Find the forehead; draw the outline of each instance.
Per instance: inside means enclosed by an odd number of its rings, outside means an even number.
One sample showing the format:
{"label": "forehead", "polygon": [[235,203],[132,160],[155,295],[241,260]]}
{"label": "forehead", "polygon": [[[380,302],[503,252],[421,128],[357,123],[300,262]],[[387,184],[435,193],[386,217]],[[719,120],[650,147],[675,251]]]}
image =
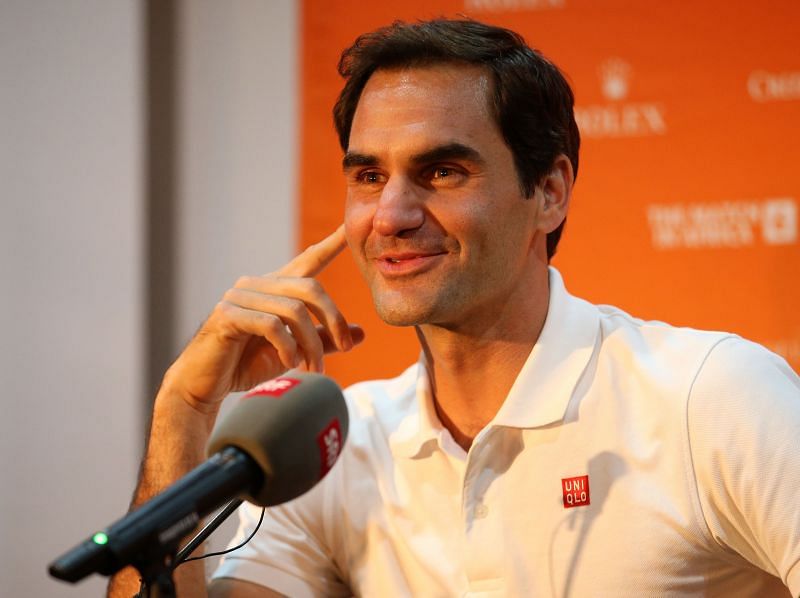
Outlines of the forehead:
{"label": "forehead", "polygon": [[350,135],[349,151],[371,150],[377,146],[393,146],[399,143],[425,145],[447,142],[474,142],[488,135],[497,136],[499,132],[489,104],[490,76],[486,69],[478,66],[457,64],[441,64],[429,66],[393,69],[376,71],[369,79],[363,90],[354,115]]}

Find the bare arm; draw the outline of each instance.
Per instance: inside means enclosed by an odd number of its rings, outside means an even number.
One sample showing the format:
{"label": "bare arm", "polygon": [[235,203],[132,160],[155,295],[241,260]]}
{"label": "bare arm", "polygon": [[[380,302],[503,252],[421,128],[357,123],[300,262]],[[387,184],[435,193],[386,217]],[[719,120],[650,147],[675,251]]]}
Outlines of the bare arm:
{"label": "bare arm", "polygon": [[[243,277],[226,293],[196,335],[167,372],[155,400],[149,440],[133,505],[138,506],[153,497],[204,460],[206,444],[223,400],[230,392],[248,389],[293,367],[303,366],[310,371],[321,371],[324,353],[335,351],[347,351],[364,338],[360,327],[349,325],[336,306],[313,277],[324,269],[345,247],[344,233],[341,227],[326,239],[310,247],[275,273],[257,277]],[[199,561],[185,564],[175,570],[175,578],[179,596],[206,597],[204,565]],[[131,598],[139,589],[139,575],[134,569],[128,568],[113,577],[108,594],[113,598]],[[237,582],[230,580],[223,584],[215,584],[214,596],[240,596]]]}

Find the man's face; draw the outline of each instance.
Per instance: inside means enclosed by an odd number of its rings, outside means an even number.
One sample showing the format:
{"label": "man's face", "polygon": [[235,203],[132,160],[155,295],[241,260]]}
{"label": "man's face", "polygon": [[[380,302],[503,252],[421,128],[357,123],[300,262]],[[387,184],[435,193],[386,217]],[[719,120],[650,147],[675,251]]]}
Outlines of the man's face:
{"label": "man's face", "polygon": [[345,213],[346,239],[369,286],[379,315],[390,325],[434,324],[456,329],[514,307],[516,301],[523,301],[521,280],[530,279],[530,260],[535,236],[542,243],[545,235],[536,235],[537,201],[523,197],[511,154],[488,107],[489,77],[482,68],[458,65],[439,65],[427,67],[380,71],[372,75],[364,89],[354,116],[344,167],[348,188]]}

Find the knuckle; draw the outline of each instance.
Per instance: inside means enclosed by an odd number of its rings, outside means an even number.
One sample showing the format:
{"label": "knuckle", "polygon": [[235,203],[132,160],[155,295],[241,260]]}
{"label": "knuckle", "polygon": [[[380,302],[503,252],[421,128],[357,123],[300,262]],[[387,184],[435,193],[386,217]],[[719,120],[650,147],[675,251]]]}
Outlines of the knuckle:
{"label": "knuckle", "polygon": [[244,288],[249,288],[252,284],[252,276],[240,276],[236,281],[233,287],[237,289]]}
{"label": "knuckle", "polygon": [[304,293],[312,297],[318,297],[324,294],[324,291],[322,285],[316,279],[312,278],[306,278],[302,280],[301,285],[303,289]]}
{"label": "knuckle", "polygon": [[272,314],[262,314],[260,317],[263,326],[266,331],[272,334],[279,334],[284,331],[284,326],[282,321],[276,316]]}
{"label": "knuckle", "polygon": [[303,321],[307,315],[305,306],[302,302],[298,301],[292,301],[287,303],[287,307],[288,317],[295,321]]}
{"label": "knuckle", "polygon": [[234,318],[234,313],[237,309],[236,306],[225,300],[222,300],[217,303],[207,319],[206,320],[201,327],[201,330],[212,330],[227,327]]}
{"label": "knuckle", "polygon": [[226,317],[229,316],[234,307],[232,303],[225,299],[224,299],[216,304],[214,311],[222,316]]}
{"label": "knuckle", "polygon": [[303,250],[302,254],[308,256],[313,256],[319,249],[320,242],[316,242],[309,245]]}

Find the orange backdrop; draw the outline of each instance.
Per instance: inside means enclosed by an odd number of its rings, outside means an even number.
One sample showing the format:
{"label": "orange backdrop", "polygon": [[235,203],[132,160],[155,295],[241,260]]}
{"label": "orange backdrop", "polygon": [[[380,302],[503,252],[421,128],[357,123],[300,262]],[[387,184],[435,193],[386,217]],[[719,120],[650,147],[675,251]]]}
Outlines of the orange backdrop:
{"label": "orange backdrop", "polygon": [[[342,221],[344,184],[340,169],[341,154],[332,126],[331,109],[342,83],[335,69],[339,54],[358,34],[397,19],[408,20],[463,15],[514,29],[564,69],[576,92],[576,113],[582,134],[581,168],[570,214],[554,265],[560,269],[571,292],[595,302],[614,304],[639,317],[695,327],[732,331],[767,345],[800,370],[800,73],[800,4],[796,0],[659,2],[599,0],[382,0],[378,3],[352,0],[305,0],[302,9],[302,140],[298,174],[301,192],[300,239],[302,247],[325,236]],[[394,375],[414,360],[419,352],[412,331],[387,327],[379,321],[351,258],[339,258],[320,278],[348,318],[365,326],[368,341],[354,353],[329,359],[326,369],[341,383]]]}

